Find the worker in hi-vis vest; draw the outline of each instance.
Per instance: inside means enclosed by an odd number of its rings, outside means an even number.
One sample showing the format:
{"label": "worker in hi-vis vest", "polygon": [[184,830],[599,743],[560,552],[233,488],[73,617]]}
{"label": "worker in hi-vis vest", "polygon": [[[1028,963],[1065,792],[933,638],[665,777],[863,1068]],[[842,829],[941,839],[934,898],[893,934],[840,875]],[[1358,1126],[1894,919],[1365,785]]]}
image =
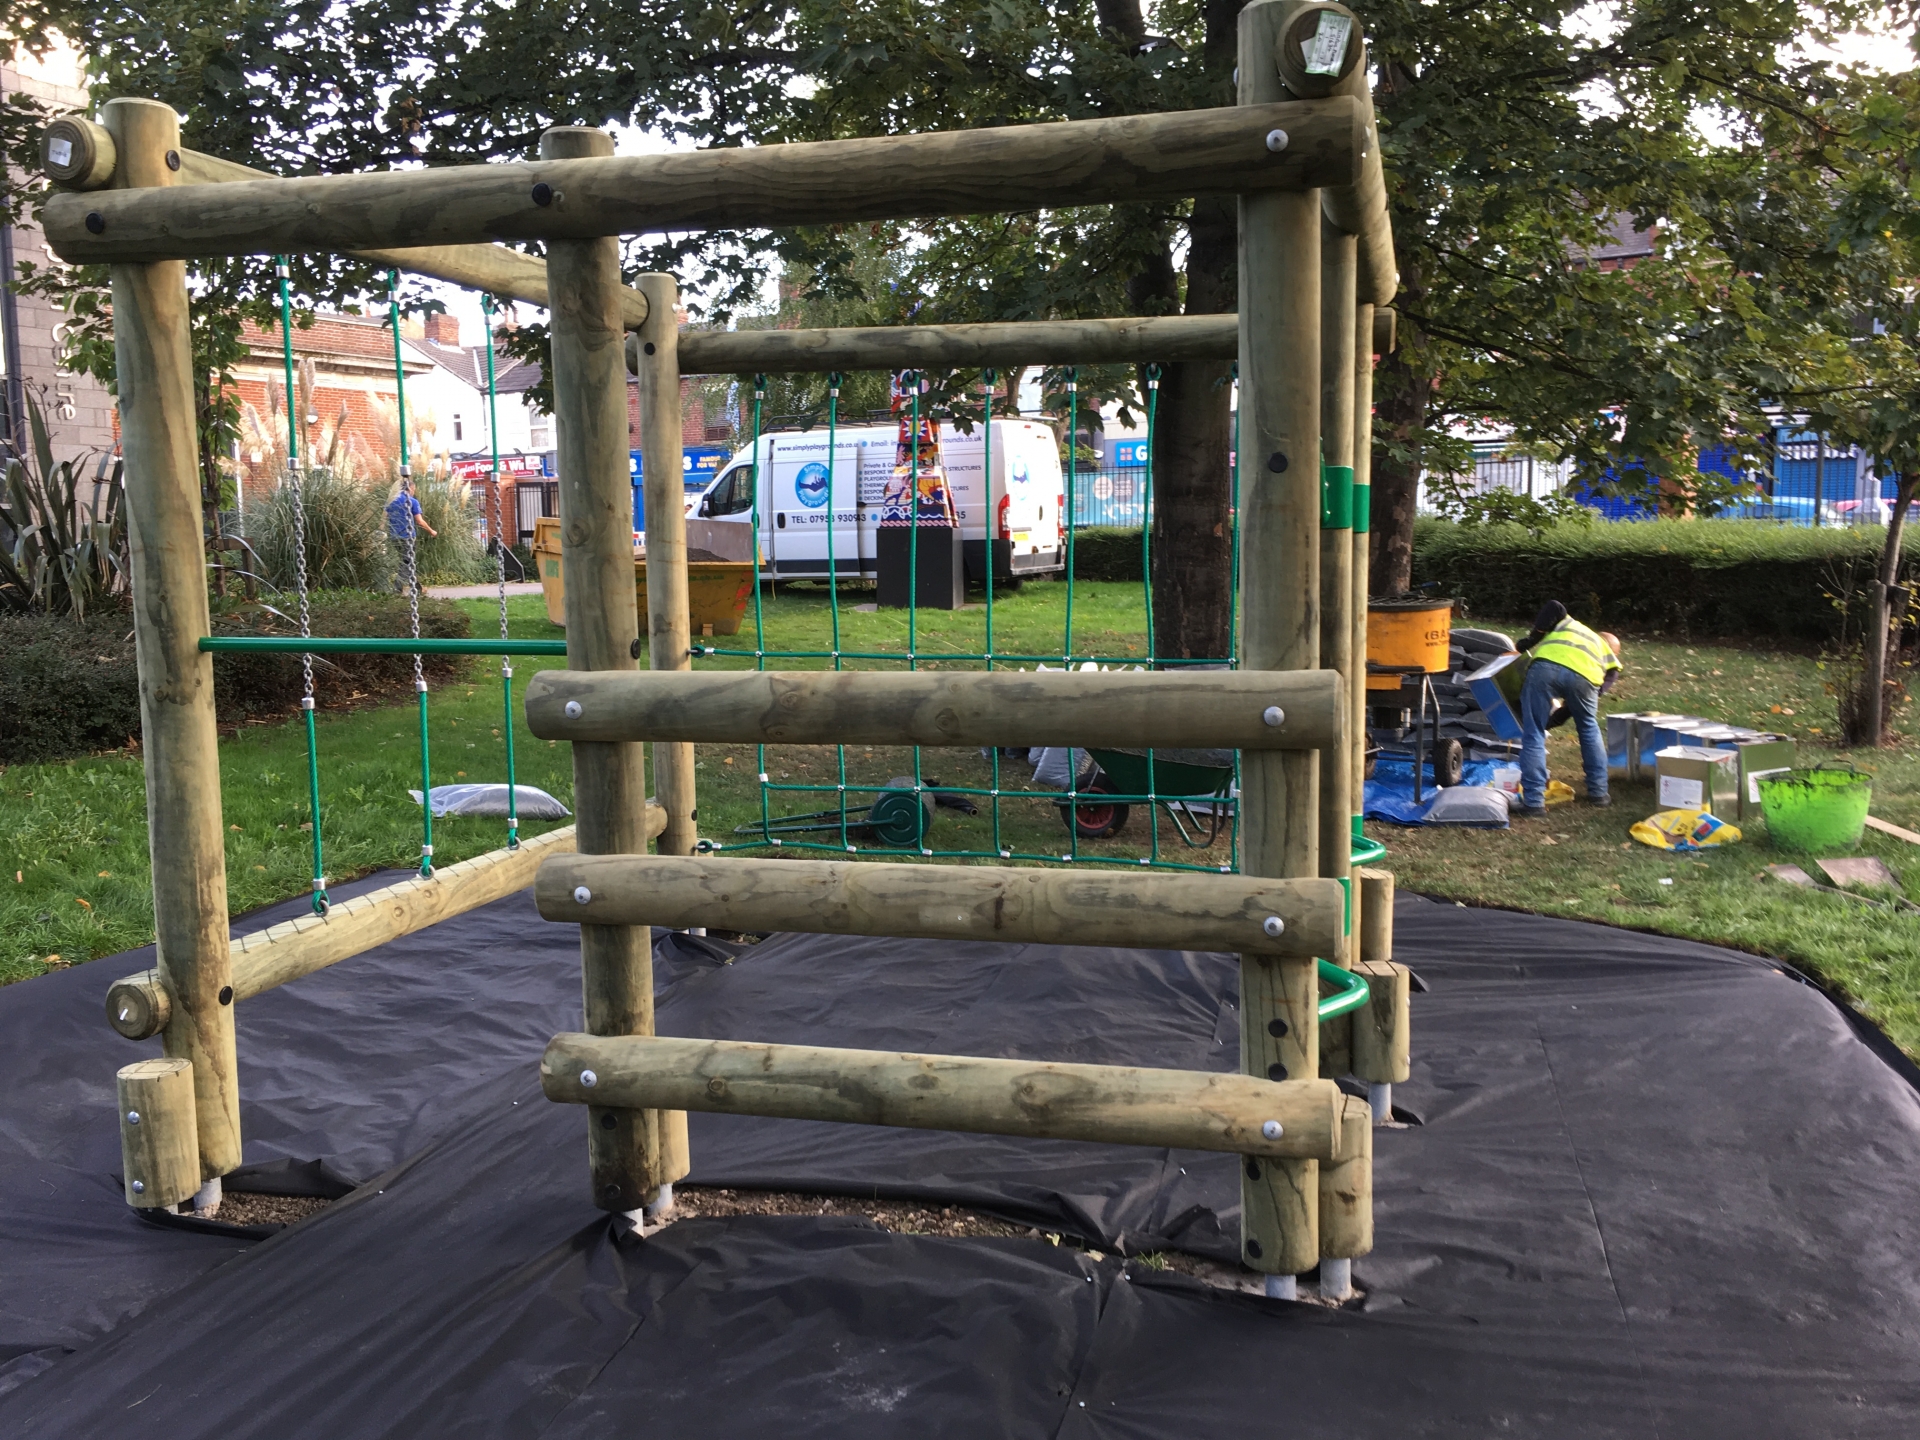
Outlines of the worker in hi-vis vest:
{"label": "worker in hi-vis vest", "polygon": [[1598,698],[1612,687],[1621,671],[1618,637],[1593,630],[1570,617],[1564,604],[1550,600],[1538,611],[1532,631],[1519,643],[1518,649],[1533,656],[1522,686],[1522,797],[1516,813],[1528,816],[1544,815],[1547,782],[1546,731],[1569,720],[1575,724],[1580,745],[1589,804],[1610,806],[1607,753],[1598,718]]}

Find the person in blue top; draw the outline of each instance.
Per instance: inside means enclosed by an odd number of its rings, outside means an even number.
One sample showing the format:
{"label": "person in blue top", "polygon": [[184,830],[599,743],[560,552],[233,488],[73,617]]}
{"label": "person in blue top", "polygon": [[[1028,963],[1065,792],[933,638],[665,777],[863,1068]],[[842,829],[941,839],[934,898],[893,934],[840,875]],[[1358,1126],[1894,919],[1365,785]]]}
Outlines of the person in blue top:
{"label": "person in blue top", "polygon": [[385,506],[389,545],[396,554],[396,589],[403,593],[411,590],[414,582],[413,558],[417,541],[416,527],[430,536],[437,536],[437,532],[426,522],[411,479],[403,478],[397,496]]}
{"label": "person in blue top", "polygon": [[[1608,760],[1597,711],[1599,697],[1611,689],[1621,673],[1618,637],[1593,630],[1571,617],[1562,603],[1549,600],[1539,611],[1532,630],[1516,648],[1533,656],[1522,684],[1522,798],[1515,814],[1532,817],[1544,815],[1547,780],[1546,731],[1571,719],[1578,733],[1589,804],[1610,806]],[[1562,702],[1556,714],[1554,701]]]}

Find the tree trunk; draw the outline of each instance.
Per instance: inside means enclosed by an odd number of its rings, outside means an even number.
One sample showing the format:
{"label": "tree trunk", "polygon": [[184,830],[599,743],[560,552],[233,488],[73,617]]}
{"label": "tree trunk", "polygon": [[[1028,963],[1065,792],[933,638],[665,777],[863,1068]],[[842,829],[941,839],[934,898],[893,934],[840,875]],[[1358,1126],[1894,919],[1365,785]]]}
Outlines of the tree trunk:
{"label": "tree trunk", "polygon": [[1426,295],[1416,268],[1408,264],[1403,271],[1396,351],[1382,359],[1375,376],[1376,407],[1372,461],[1370,571],[1375,595],[1403,595],[1412,585],[1412,541],[1419,479],[1423,464],[1422,443],[1433,387],[1414,319]]}
{"label": "tree trunk", "polygon": [[[1231,651],[1232,366],[1227,362],[1189,362],[1166,367],[1161,384],[1153,461],[1154,499],[1152,582],[1155,652],[1169,658],[1225,658]],[[1184,312],[1189,315],[1231,313],[1237,306],[1238,213],[1234,200],[1196,200],[1190,219]],[[1232,104],[1231,76],[1236,56],[1238,14],[1245,0],[1206,0],[1203,60],[1220,85],[1220,104]],[[1136,313],[1167,313],[1179,307],[1170,256],[1135,279],[1133,300]]]}
{"label": "tree trunk", "polygon": [[[1231,557],[1231,367],[1229,361],[1184,362],[1167,366],[1161,382],[1154,460],[1153,598],[1156,652],[1170,658],[1226,658],[1230,647]],[[1189,224],[1189,256],[1185,313],[1230,313],[1236,302],[1237,218],[1233,202],[1199,201]]]}
{"label": "tree trunk", "polygon": [[1892,631],[1891,600],[1899,578],[1903,532],[1908,508],[1920,486],[1920,474],[1901,476],[1870,603],[1870,622],[1865,636],[1864,677],[1858,713],[1857,734],[1846,737],[1854,744],[1883,745],[1886,735],[1885,693],[1890,635]]}

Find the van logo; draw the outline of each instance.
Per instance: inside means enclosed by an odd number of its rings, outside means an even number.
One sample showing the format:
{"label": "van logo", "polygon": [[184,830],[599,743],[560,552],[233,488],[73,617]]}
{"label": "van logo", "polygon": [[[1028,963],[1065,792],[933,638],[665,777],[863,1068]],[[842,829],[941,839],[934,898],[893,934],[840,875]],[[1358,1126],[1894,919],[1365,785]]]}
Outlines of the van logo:
{"label": "van logo", "polygon": [[795,494],[799,503],[808,508],[820,508],[828,503],[830,491],[829,475],[826,466],[813,461],[801,467],[795,478]]}

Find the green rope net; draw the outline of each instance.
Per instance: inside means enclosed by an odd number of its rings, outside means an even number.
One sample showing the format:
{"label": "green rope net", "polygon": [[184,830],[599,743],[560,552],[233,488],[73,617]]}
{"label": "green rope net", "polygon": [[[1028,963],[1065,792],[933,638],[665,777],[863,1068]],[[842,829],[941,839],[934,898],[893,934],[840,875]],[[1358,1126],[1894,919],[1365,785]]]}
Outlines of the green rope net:
{"label": "green rope net", "polygon": [[[990,753],[986,786],[929,782],[921,747],[913,747],[911,772],[877,783],[850,779],[848,750],[837,746],[833,783],[781,781],[770,774],[767,746],[756,749],[760,818],[735,830],[740,840],[700,842],[706,852],[765,849],[916,854],[924,858],[1112,864],[1231,874],[1239,869],[1238,762],[1210,767],[1163,759],[1156,753],[1104,752],[1082,767],[1071,751],[1064,791],[1009,782],[1000,750]],[[1064,611],[1060,649],[1040,654],[996,649],[996,569],[993,497],[995,371],[981,375],[982,503],[986,508],[983,650],[922,649],[918,543],[909,543],[905,651],[853,650],[844,645],[839,579],[843,572],[835,537],[843,375],[829,375],[827,399],[827,649],[770,648],[763,585],[753,587],[753,649],[696,644],[695,657],[750,659],[760,671],[792,661],[825,662],[836,670],[887,665],[961,667],[1144,665],[1151,670],[1184,666],[1234,667],[1237,653],[1210,659],[1164,659],[1157,654],[1153,618],[1153,476],[1161,366],[1145,367],[1146,439],[1140,482],[1142,601],[1145,612],[1146,655],[1083,654],[1075,648],[1075,539],[1081,495],[1078,374],[1065,372],[1068,431],[1063,480]],[[934,806],[942,800],[988,811],[992,848],[942,848],[930,843]],[[1008,806],[1052,806],[1067,822],[1064,850],[1015,849],[1007,837]],[[1143,807],[1150,818],[1146,855],[1113,855],[1085,848],[1124,807]],[[762,461],[767,377],[755,376],[752,404],[753,534],[759,536],[772,468]],[[920,444],[923,386],[916,372],[898,377],[909,429],[913,534],[921,517]],[[1160,817],[1164,816],[1191,850],[1209,850],[1225,839],[1226,862],[1196,863],[1163,853]],[[776,806],[825,798],[829,808],[787,813]],[[1237,589],[1239,549],[1237,524],[1232,526],[1233,587]],[[1232,512],[1238,514],[1239,468],[1235,446]]]}

